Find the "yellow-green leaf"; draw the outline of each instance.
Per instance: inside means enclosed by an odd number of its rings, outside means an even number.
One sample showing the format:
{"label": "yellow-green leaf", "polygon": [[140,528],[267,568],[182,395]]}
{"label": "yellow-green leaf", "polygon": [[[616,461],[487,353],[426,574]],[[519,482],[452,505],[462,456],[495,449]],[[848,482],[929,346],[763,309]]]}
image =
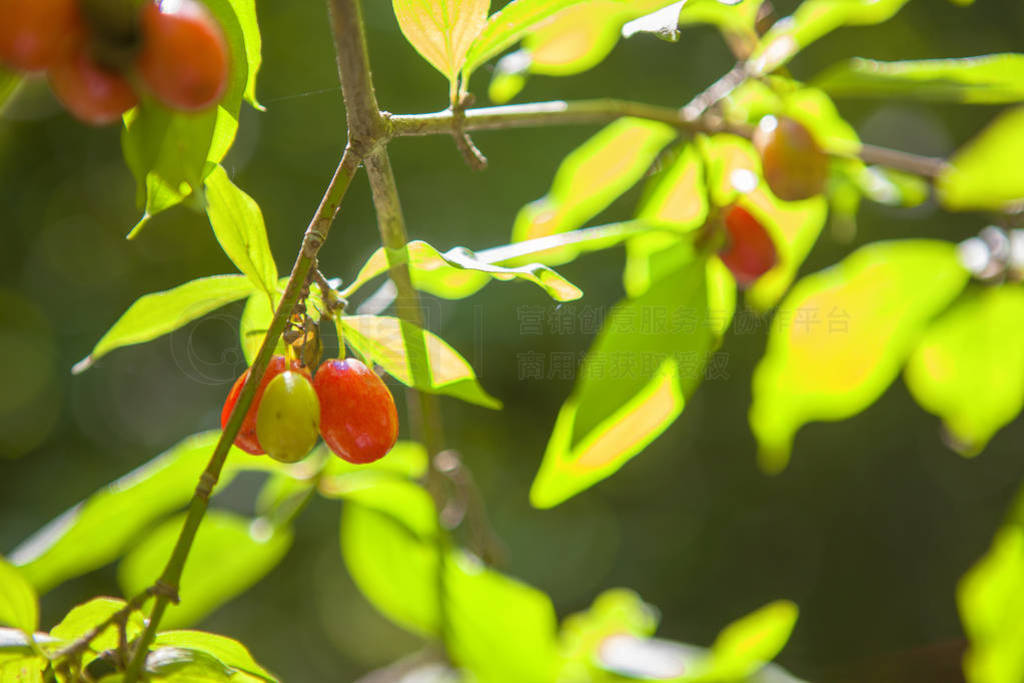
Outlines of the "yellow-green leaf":
{"label": "yellow-green leaf", "polygon": [[955,210],[993,209],[998,210],[1005,209],[1009,204],[1024,201],[1024,166],[1020,163],[1024,155],[1024,107],[1018,107],[1002,114],[976,137],[956,153],[950,160],[950,164],[937,180],[936,187],[940,200],[947,208]]}
{"label": "yellow-green leaf", "polygon": [[720,632],[711,648],[710,656],[695,677],[697,680],[716,681],[744,680],[774,658],[786,644],[796,623],[799,611],[796,604],[787,600],[777,600],[731,623]]}
{"label": "yellow-green leaf", "polygon": [[39,616],[39,608],[37,596],[32,586],[19,569],[0,557],[0,624],[5,624],[19,629],[28,634],[33,633],[38,626]]}
{"label": "yellow-green leaf", "polygon": [[[499,409],[502,403],[486,393],[480,385],[470,364],[453,348],[437,336],[410,323],[388,316],[357,315],[339,318],[341,333],[349,344],[402,383],[420,390],[450,396],[485,407]],[[426,368],[420,365],[418,358],[422,353],[426,359]],[[413,347],[411,351],[406,346],[411,340]]]}
{"label": "yellow-green leaf", "polygon": [[470,47],[485,25],[490,0],[393,0],[393,7],[401,29],[406,38],[426,60],[448,78],[454,88]]}
{"label": "yellow-green leaf", "polygon": [[220,275],[196,279],[166,291],[146,295],[135,301],[107,333],[101,338],[88,356],[73,367],[73,373],[77,374],[85,371],[104,355],[120,347],[146,342],[173,331],[213,310],[249,295],[253,290],[253,284],[243,275]]}
{"label": "yellow-green leaf", "polygon": [[565,157],[556,174],[550,191],[546,196],[523,207],[517,216],[513,230],[513,241],[522,241],[578,228],[608,206],[643,177],[661,150],[676,137],[676,131],[666,124],[630,118],[624,118],[610,124]]}
{"label": "yellow-green leaf", "polygon": [[767,471],[779,471],[787,464],[794,434],[803,424],[816,420],[840,420],[853,416],[875,401],[895,378],[925,325],[960,293],[968,280],[968,272],[960,265],[954,244],[929,240],[876,242],[859,249],[835,266],[800,280],[780,305],[770,333],[766,353],[755,371],[750,422],[760,447],[761,466]]}
{"label": "yellow-green leaf", "polygon": [[994,433],[1019,415],[1024,403],[1024,285],[1008,284],[997,287],[990,287],[967,295],[929,327],[908,362],[905,373],[906,385],[922,407],[941,417],[956,447],[965,455],[973,455],[981,451]]}

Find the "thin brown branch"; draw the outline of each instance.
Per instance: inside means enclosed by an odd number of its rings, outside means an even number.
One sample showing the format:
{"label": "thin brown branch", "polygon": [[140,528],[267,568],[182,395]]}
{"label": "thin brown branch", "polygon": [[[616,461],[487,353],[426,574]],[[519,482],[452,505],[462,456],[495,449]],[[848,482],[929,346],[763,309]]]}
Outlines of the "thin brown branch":
{"label": "thin brown branch", "polygon": [[[751,126],[727,123],[718,116],[706,113],[694,119],[689,119],[683,110],[618,99],[596,99],[575,101],[553,101],[470,109],[465,111],[464,129],[468,131],[547,127],[562,125],[586,125],[607,123],[623,117],[633,117],[665,123],[683,132],[727,132],[749,138],[754,130]],[[943,159],[918,155],[872,145],[862,145],[857,156],[867,163],[877,164],[919,175],[928,179],[934,179],[946,168],[947,162]],[[392,137],[451,134],[453,113],[449,110],[426,114],[404,115],[391,114],[387,116],[388,131]]]}

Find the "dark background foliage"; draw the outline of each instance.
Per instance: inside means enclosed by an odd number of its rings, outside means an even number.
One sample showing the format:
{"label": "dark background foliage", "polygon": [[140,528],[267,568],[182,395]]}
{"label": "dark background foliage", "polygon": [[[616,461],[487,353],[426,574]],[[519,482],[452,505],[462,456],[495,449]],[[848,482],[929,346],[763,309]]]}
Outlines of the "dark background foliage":
{"label": "dark background foliage", "polygon": [[[982,552],[1024,474],[1021,420],[1001,432],[979,458],[965,461],[943,445],[936,420],[915,406],[900,382],[863,415],[842,423],[811,425],[799,435],[790,469],[771,479],[758,472],[746,419],[750,372],[764,348],[765,329],[731,330],[725,345],[728,378],[707,381],[677,424],[614,478],[551,511],[533,511],[525,498],[557,409],[572,385],[559,371],[544,380],[522,378],[528,358],[579,358],[590,341],[586,321],[620,297],[620,251],[585,257],[562,270],[587,293],[582,301],[556,309],[540,291],[525,285],[495,285],[463,303],[428,301],[429,325],[473,361],[485,387],[507,403],[500,414],[446,400],[448,438],[473,469],[507,549],[506,570],[550,592],[561,615],[581,609],[603,588],[628,585],[661,609],[663,636],[706,645],[723,624],[779,596],[799,603],[802,618],[780,661],[803,678],[830,681],[958,681],[962,638],[954,598],[957,580]],[[117,129],[88,130],[59,111],[41,83],[32,85],[0,125],[0,551],[5,551],[74,502],[193,432],[215,427],[228,385],[244,368],[236,337],[239,307],[229,307],[156,342],[115,352],[83,376],[71,377],[69,370],[135,297],[199,276],[231,271],[202,216],[179,207],[159,217],[132,243],[122,238],[136,219],[132,179],[121,159]],[[259,2],[265,58],[259,92],[267,113],[244,112],[238,140],[225,165],[239,185],[261,202],[279,266],[287,267],[345,141],[344,118],[323,2]],[[385,622],[356,592],[337,553],[337,506],[317,500],[299,522],[296,548],[266,580],[207,619],[203,627],[239,638],[286,681],[349,680],[418,646],[415,639]],[[481,248],[506,242],[517,207],[543,194],[560,158],[594,131],[567,128],[484,133],[475,137],[492,162],[486,174],[470,173],[447,138],[399,140],[392,148],[410,233],[436,245]],[[966,9],[936,0],[917,0],[886,26],[843,30],[809,49],[791,67],[797,78],[809,78],[836,59],[854,55],[889,59],[961,56],[1020,49],[1024,40],[1024,7],[1016,0],[991,0]],[[520,99],[577,98],[610,95],[671,105],[682,103],[730,67],[730,57],[714,30],[696,27],[674,45],[640,37],[621,44],[601,67],[578,78],[532,80]],[[840,108],[868,141],[928,154],[947,154],[996,114],[996,109],[877,101],[841,101]],[[443,108],[447,85],[402,39],[387,1],[365,1],[370,45],[381,106],[401,113]],[[985,216],[943,214],[931,204],[910,211],[864,206],[853,244],[839,243],[826,231],[802,272],[829,265],[860,243],[893,237],[935,236],[957,241],[977,232]],[[350,279],[377,242],[366,182],[359,178],[320,260],[328,274]],[[43,598],[44,624],[51,624],[72,605],[96,594],[117,594],[114,570],[109,568],[62,586]],[[218,499],[218,504],[249,512],[259,477],[242,477]],[[636,192],[607,211],[608,220],[626,216]],[[529,334],[538,315],[546,334]],[[487,72],[472,87],[484,94]]]}

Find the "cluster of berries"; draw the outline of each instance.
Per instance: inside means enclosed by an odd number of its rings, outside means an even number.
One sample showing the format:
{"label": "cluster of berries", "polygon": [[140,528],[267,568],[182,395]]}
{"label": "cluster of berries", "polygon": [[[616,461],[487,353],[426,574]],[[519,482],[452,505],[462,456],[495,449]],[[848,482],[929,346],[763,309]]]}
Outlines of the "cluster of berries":
{"label": "cluster of berries", "polygon": [[[753,142],[761,158],[763,174],[767,184],[776,197],[785,201],[800,201],[824,192],[828,171],[828,157],[805,126],[793,119],[785,117],[765,116],[760,122],[753,136]],[[777,264],[777,252],[771,237],[761,222],[748,210],[739,204],[732,204],[723,210],[722,219],[726,241],[718,255],[732,273],[741,287],[748,287]]]}
{"label": "cluster of berries", "polygon": [[187,111],[203,110],[217,102],[226,90],[229,72],[228,46],[222,31],[205,6],[196,0],[0,0],[0,64],[24,72],[47,72],[53,93],[75,117],[92,125],[112,123],[138,102],[137,92],[145,91],[170,108]]}
{"label": "cluster of berries", "polygon": [[[297,462],[309,454],[320,435],[335,454],[350,463],[365,464],[382,458],[393,446],[397,438],[398,416],[392,395],[382,380],[362,362],[354,358],[327,360],[321,364],[314,377],[296,360],[289,361],[281,354],[272,358],[234,442],[236,446],[254,455],[267,454],[281,462]],[[227,424],[249,372],[247,369],[236,381],[223,406],[221,418],[222,429]]]}

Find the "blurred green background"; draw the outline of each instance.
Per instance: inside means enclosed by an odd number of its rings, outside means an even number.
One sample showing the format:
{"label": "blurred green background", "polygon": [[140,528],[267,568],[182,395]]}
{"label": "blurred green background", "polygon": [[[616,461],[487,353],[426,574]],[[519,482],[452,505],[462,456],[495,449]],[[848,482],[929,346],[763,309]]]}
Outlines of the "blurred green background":
{"label": "blurred green background", "polygon": [[[801,607],[801,621],[779,661],[801,677],[823,681],[956,681],[964,644],[954,602],[955,582],[983,551],[1024,474],[1022,421],[1003,430],[977,460],[963,460],[943,445],[936,420],[919,409],[898,382],[867,413],[843,423],[812,425],[799,434],[791,467],[772,479],[758,472],[746,419],[750,372],[764,348],[764,330],[729,332],[727,379],[706,382],[677,424],[616,476],[549,512],[530,509],[526,496],[558,407],[571,388],[570,379],[520,379],[523,354],[583,353],[591,336],[582,320],[621,297],[622,252],[614,249],[560,269],[586,292],[585,299],[557,310],[538,288],[500,283],[461,303],[428,300],[428,324],[473,362],[486,389],[506,402],[500,414],[446,400],[448,442],[463,453],[487,499],[494,524],[508,549],[505,570],[551,593],[561,616],[582,609],[604,588],[629,585],[662,610],[661,636],[707,645],[723,624],[777,597],[793,598]],[[134,298],[198,276],[231,271],[203,216],[178,208],[158,217],[131,243],[123,238],[137,218],[131,177],[121,157],[118,129],[87,129],[60,111],[41,83],[30,84],[0,123],[0,551],[4,552],[87,494],[192,433],[215,427],[229,383],[244,369],[236,335],[240,306],[228,307],[159,341],[118,351],[78,378],[68,372]],[[239,137],[224,167],[261,204],[279,267],[287,268],[344,144],[345,126],[324,2],[258,2],[264,41],[264,65],[258,90],[267,112],[244,111]],[[201,626],[245,641],[260,661],[289,681],[350,680],[417,647],[417,640],[385,622],[355,591],[338,554],[336,505],[318,499],[299,521],[296,545],[284,562],[253,590],[211,615]],[[399,140],[391,149],[410,233],[437,246],[482,248],[506,242],[518,207],[544,193],[561,157],[594,131],[586,127],[482,133],[474,137],[492,163],[487,173],[473,174],[446,137]],[[1024,48],[1024,6],[1017,0],[988,0],[966,9],[938,0],[916,0],[885,26],[840,31],[804,52],[791,66],[796,77],[808,79],[836,59],[854,55],[890,59],[972,55]],[[519,100],[616,96],[668,105],[680,105],[730,67],[732,59],[713,29],[696,27],[674,45],[642,37],[623,42],[597,70],[571,79],[533,78]],[[926,154],[947,154],[995,115],[996,109],[875,101],[840,101],[840,108],[867,141]],[[433,111],[444,107],[448,85],[401,38],[388,1],[365,0],[368,36],[381,106],[395,112]],[[932,236],[958,241],[979,231],[984,215],[944,215],[931,203],[910,211],[865,205],[854,244],[838,243],[825,232],[803,272],[831,264],[860,243],[892,237]],[[358,177],[320,260],[327,275],[350,279],[377,243],[366,179]],[[44,624],[52,624],[72,605],[96,594],[118,593],[112,567],[61,586],[43,599]],[[248,512],[261,479],[253,474],[233,483],[216,504]],[[546,323],[570,319],[572,328],[531,336],[522,321],[539,310]],[[634,190],[596,222],[626,217],[637,199]],[[471,89],[484,94],[488,73],[482,71]],[[778,2],[781,14],[796,3]]]}

